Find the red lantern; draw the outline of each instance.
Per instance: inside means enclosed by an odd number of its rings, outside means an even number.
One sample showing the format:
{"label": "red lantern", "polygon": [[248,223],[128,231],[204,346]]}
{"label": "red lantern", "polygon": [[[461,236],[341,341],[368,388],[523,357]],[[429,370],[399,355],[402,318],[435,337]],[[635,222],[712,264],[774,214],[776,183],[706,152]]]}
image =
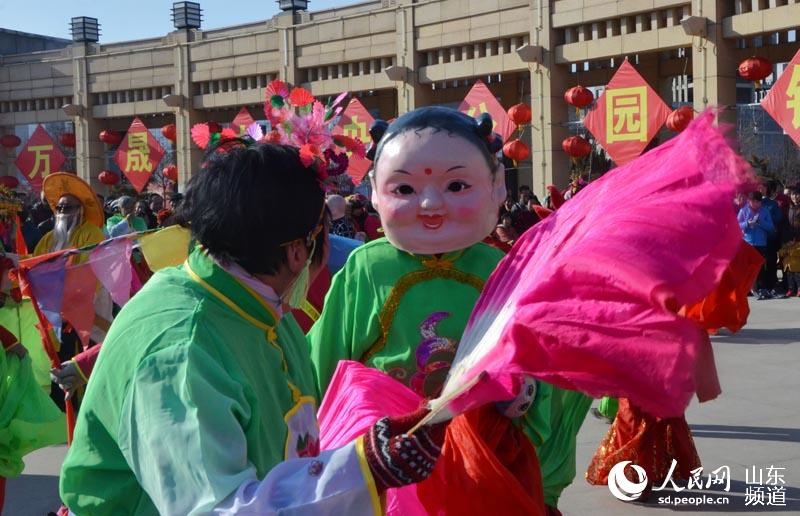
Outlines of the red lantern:
{"label": "red lantern", "polygon": [[523,103],[519,103],[511,107],[508,111],[508,115],[511,120],[518,126],[529,124],[531,122],[532,114],[531,109],[528,105]]}
{"label": "red lantern", "polygon": [[582,158],[588,155],[592,149],[591,144],[585,139],[579,136],[571,136],[562,141],[562,148],[571,158]]}
{"label": "red lantern", "polygon": [[692,108],[688,106],[684,106],[672,111],[665,122],[668,129],[674,132],[680,132],[684,130],[694,118],[694,112]]}
{"label": "red lantern", "polygon": [[105,130],[100,132],[99,137],[100,141],[110,146],[115,146],[119,145],[123,141],[124,133],[120,131]]}
{"label": "red lantern", "polygon": [[588,89],[579,85],[567,90],[564,95],[565,101],[569,104],[576,107],[578,109],[582,109],[590,105],[594,99],[593,93]]}
{"label": "red lantern", "polygon": [[527,145],[522,142],[517,138],[506,143],[503,147],[503,154],[516,162],[525,160],[530,155],[530,151]]}
{"label": "red lantern", "polygon": [[223,130],[220,124],[214,121],[210,121],[205,123],[207,124],[207,125],[211,134],[219,133]]}
{"label": "red lantern", "polygon": [[161,132],[164,137],[174,143],[176,140],[176,128],[175,124],[168,124],[161,127]]}
{"label": "red lantern", "polygon": [[176,165],[172,164],[167,166],[162,169],[162,173],[165,178],[173,182],[177,183],[178,179],[178,173]]}
{"label": "red lantern", "polygon": [[98,176],[99,181],[105,185],[110,186],[114,185],[118,183],[120,179],[118,175],[108,170],[103,170]]}
{"label": "red lantern", "polygon": [[746,59],[739,64],[738,71],[739,75],[745,79],[754,82],[756,87],[760,89],[760,81],[764,79],[772,73],[773,67],[772,63],[767,59],[760,57],[753,57]]}
{"label": "red lantern", "polygon": [[13,134],[7,134],[0,137],[0,145],[5,148],[9,149],[17,147],[21,144],[20,138]]}
{"label": "red lantern", "polygon": [[74,133],[63,133],[59,135],[59,140],[62,146],[69,148],[75,148],[76,144],[76,137]]}
{"label": "red lantern", "polygon": [[10,176],[2,176],[0,179],[0,185],[9,189],[14,189],[19,185],[19,181],[16,177]]}

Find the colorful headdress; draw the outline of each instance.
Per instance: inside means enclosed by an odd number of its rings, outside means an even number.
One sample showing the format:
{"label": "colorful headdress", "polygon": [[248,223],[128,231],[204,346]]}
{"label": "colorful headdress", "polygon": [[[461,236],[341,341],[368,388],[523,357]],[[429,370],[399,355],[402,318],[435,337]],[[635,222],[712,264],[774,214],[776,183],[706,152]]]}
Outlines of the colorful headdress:
{"label": "colorful headdress", "polygon": [[298,148],[302,163],[307,167],[314,167],[321,182],[329,177],[343,174],[349,165],[348,152],[365,157],[365,146],[358,140],[342,135],[333,135],[333,129],[337,124],[343,109],[342,102],[347,96],[347,92],[341,94],[326,106],[317,100],[305,88],[297,87],[292,89],[283,81],[273,80],[266,89],[266,101],[264,107],[264,112],[270,126],[266,134],[259,124],[253,123],[245,129],[245,134],[240,136],[230,129],[226,129],[216,134],[211,133],[207,124],[198,124],[192,127],[192,138],[199,147],[205,149],[215,148],[223,153],[233,146],[257,143],[268,143],[290,145]]}

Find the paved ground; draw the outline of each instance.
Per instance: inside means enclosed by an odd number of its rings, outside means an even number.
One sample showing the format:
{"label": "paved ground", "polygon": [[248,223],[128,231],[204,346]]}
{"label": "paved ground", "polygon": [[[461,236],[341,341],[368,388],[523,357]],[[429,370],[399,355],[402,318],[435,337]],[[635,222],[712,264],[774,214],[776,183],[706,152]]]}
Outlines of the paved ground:
{"label": "paved ground", "polygon": [[[687,419],[693,430],[698,451],[705,467],[713,469],[725,465],[730,466],[732,479],[730,493],[719,493],[728,496],[729,504],[722,506],[703,505],[675,507],[653,504],[625,504],[614,499],[606,487],[590,486],[583,479],[583,472],[608,426],[590,415],[578,436],[578,480],[562,494],[561,508],[565,515],[617,515],[662,514],[673,511],[724,514],[734,512],[768,512],[800,514],[800,373],[800,297],[795,299],[754,302],[749,325],[736,336],[719,336],[712,339],[724,394],[719,399],[700,405],[694,402],[687,411]],[[54,447],[29,455],[24,475],[8,482],[5,514],[11,516],[41,516],[58,507],[57,474],[65,452],[64,447]],[[745,506],[745,468],[773,466],[784,468],[786,507]]]}

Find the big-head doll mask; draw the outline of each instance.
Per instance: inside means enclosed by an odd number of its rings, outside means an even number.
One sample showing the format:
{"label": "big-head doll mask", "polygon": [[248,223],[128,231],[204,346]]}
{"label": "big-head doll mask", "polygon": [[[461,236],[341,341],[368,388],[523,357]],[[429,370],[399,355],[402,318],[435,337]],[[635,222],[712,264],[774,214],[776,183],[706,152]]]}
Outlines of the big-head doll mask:
{"label": "big-head doll mask", "polygon": [[503,166],[496,161],[492,151],[500,146],[491,130],[491,119],[476,120],[455,110],[438,107],[428,107],[413,111],[402,116],[386,129],[372,156],[375,160],[371,178],[373,190],[372,203],[380,215],[386,237],[395,247],[414,254],[438,254],[464,249],[479,242],[489,235],[496,225],[499,207],[506,197]]}

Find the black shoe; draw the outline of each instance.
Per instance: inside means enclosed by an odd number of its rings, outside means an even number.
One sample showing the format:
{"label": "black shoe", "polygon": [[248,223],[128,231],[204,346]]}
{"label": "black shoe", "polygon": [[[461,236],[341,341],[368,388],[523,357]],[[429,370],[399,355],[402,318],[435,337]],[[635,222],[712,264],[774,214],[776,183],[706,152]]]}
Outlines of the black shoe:
{"label": "black shoe", "polygon": [[769,293],[772,298],[777,299],[785,299],[787,296],[785,294],[781,294],[777,292],[777,291],[773,289]]}
{"label": "black shoe", "polygon": [[760,301],[761,300],[766,300],[771,298],[768,292],[764,289],[758,291],[756,299]]}

